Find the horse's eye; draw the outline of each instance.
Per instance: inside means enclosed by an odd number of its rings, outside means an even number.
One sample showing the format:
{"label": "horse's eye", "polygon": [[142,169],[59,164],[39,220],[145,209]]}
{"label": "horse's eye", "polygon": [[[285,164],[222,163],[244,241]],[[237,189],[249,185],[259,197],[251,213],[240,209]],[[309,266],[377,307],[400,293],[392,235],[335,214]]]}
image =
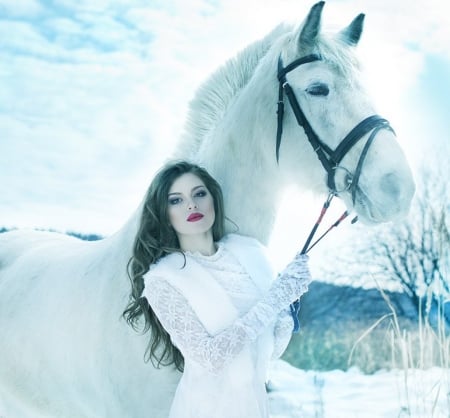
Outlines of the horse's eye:
{"label": "horse's eye", "polygon": [[311,95],[316,96],[327,96],[329,93],[329,88],[326,84],[322,83],[318,83],[312,85],[307,88],[306,87],[306,92]]}

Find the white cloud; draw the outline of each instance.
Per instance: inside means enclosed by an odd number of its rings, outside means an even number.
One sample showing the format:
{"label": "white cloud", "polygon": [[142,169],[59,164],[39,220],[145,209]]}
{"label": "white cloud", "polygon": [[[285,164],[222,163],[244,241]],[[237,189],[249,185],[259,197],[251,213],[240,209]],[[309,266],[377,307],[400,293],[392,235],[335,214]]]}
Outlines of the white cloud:
{"label": "white cloud", "polygon": [[45,10],[38,0],[0,0],[0,16],[7,16],[10,18],[28,18],[35,17],[41,14]]}

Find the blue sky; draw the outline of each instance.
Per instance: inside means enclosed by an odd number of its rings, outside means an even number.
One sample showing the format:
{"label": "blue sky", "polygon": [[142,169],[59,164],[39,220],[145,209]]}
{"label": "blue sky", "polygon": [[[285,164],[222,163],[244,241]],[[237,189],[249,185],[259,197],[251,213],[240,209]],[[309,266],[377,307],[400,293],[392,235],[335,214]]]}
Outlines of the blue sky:
{"label": "blue sky", "polygon": [[[300,23],[313,3],[295,0],[209,0],[146,1],[142,0],[80,0],[74,1],[0,0],[0,226],[50,228],[108,235],[120,228],[138,205],[155,171],[170,154],[182,130],[187,106],[197,87],[214,69],[247,45],[265,34],[282,21]],[[413,162],[420,160],[425,145],[438,150],[448,142],[450,82],[450,19],[445,11],[444,0],[392,1],[336,1],[327,1],[324,11],[324,26],[342,27],[360,12],[366,13],[366,25],[359,49],[379,113],[390,119]],[[277,223],[278,237],[293,229],[281,220]],[[292,219],[288,208],[282,209],[283,219]]]}

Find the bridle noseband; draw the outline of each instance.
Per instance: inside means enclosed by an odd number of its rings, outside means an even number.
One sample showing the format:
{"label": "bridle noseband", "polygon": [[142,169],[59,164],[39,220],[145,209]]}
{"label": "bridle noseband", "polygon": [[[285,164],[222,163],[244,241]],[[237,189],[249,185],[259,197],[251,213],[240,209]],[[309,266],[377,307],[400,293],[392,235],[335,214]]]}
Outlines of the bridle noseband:
{"label": "bridle noseband", "polygon": [[[283,127],[284,105],[284,93],[286,93],[298,123],[303,128],[310,143],[327,173],[327,185],[331,193],[334,195],[347,190],[351,191],[353,203],[355,205],[356,193],[359,179],[364,161],[368,151],[379,130],[383,129],[387,129],[394,133],[392,128],[387,120],[377,115],[369,116],[354,127],[340,143],[334,151],[320,139],[314,131],[304,114],[292,88],[289,84],[286,78],[286,74],[303,64],[321,60],[321,56],[316,54],[311,54],[295,60],[284,68],[280,54],[278,61],[278,70],[279,90],[277,116],[276,155],[277,163],[279,160],[279,152],[281,141]],[[345,190],[337,190],[335,182],[335,174],[337,169],[342,167],[338,166],[345,156],[357,142],[371,131],[371,133],[362,151],[357,165],[353,175],[347,170],[347,184]]]}

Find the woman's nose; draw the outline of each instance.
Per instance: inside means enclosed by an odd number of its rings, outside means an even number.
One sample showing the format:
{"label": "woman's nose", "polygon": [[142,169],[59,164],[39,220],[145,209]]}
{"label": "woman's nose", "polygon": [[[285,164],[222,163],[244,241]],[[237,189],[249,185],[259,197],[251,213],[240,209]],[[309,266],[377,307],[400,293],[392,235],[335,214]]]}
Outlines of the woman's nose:
{"label": "woman's nose", "polygon": [[197,208],[197,207],[196,203],[192,200],[189,200],[188,205],[188,209],[190,210],[196,208]]}

